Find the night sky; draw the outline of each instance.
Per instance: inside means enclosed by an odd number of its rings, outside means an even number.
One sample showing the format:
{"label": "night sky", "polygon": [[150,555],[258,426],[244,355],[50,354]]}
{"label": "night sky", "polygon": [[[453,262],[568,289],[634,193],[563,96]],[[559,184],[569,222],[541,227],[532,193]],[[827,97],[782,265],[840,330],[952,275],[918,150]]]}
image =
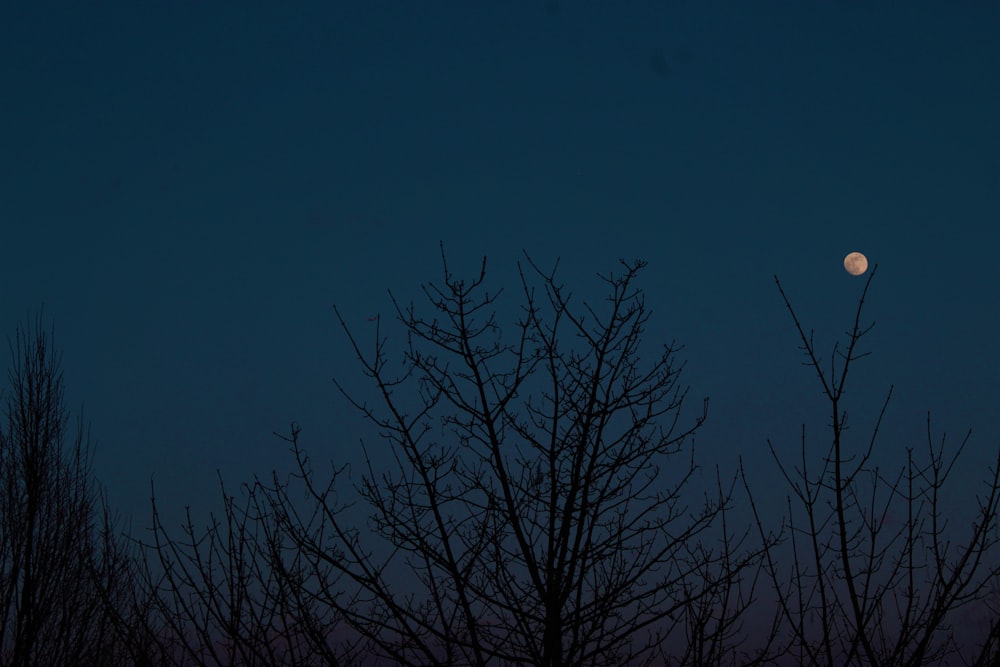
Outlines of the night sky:
{"label": "night sky", "polygon": [[371,316],[403,347],[386,290],[404,301],[419,297],[418,283],[439,279],[441,241],[456,273],[471,275],[486,254],[492,287],[507,287],[505,309],[517,307],[517,263],[525,251],[544,267],[560,260],[561,275],[580,300],[602,298],[597,273],[615,269],[619,257],[649,261],[641,282],[654,313],[646,342],[681,342],[693,419],[705,395],[711,398],[709,421],[696,440],[701,464],[732,469],[740,455],[764,496],[779,488],[766,443],[794,453],[803,421],[818,438],[829,417],[772,278],[776,273],[824,355],[850,322],[864,281],[843,271],[843,255],[859,249],[878,267],[865,309],[875,323],[847,396],[853,435],[862,442],[888,386],[896,385],[877,456],[899,466],[908,447],[923,448],[926,414],[955,441],[974,429],[964,470],[980,478],[1000,442],[998,326],[1000,169],[1000,3],[876,2],[698,2],[7,3],[0,17],[0,332],[7,336],[41,309],[54,321],[72,408],[83,407],[97,445],[95,471],[117,509],[148,526],[150,478],[165,508],[213,506],[219,469],[230,486],[292,463],[274,432],[300,421],[303,444],[317,460],[350,460],[373,433],[338,395],[331,378],[366,389],[331,307],[336,303],[358,336],[373,335]]}

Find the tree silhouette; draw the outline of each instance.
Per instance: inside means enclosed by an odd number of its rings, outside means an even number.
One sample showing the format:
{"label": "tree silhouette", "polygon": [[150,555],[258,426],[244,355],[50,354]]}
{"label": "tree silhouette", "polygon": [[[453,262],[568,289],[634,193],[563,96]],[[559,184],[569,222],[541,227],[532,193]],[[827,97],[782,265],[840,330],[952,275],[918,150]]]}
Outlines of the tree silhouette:
{"label": "tree silhouette", "polygon": [[[858,346],[873,325],[862,325],[862,307],[878,267],[873,268],[864,286],[844,348],[835,344],[829,368],[823,364],[811,334],[807,334],[776,276],[776,285],[796,327],[806,359],[820,383],[830,412],[829,441],[818,458],[807,442],[805,425],[802,430],[800,461],[794,466],[782,461],[771,442],[771,453],[791,491],[788,501],[787,543],[776,547],[756,510],[758,530],[768,546],[765,569],[774,587],[780,614],[780,644],[797,665],[934,665],[959,657],[985,665],[1000,659],[995,643],[999,626],[996,622],[978,647],[961,646],[953,630],[954,611],[982,599],[1000,573],[996,558],[998,507],[1000,503],[1000,452],[979,496],[974,523],[968,532],[950,530],[941,503],[942,492],[955,462],[964,449],[968,435],[951,454],[945,454],[945,438],[935,445],[928,414],[926,453],[922,458],[911,446],[906,449],[906,462],[896,471],[886,471],[873,464],[873,454],[892,390],[891,386],[868,436],[861,442],[847,437],[846,386],[853,366],[866,355]],[[893,515],[904,517],[894,525],[886,522]]]}
{"label": "tree silhouette", "polygon": [[0,429],[0,661],[5,665],[64,665],[127,664],[126,652],[118,641],[110,602],[119,603],[128,591],[121,586],[115,567],[125,554],[116,525],[90,472],[91,450],[80,419],[72,437],[65,405],[59,354],[54,351],[54,334],[46,334],[39,314],[34,329],[19,327],[11,344],[10,388],[5,401],[5,421]]}
{"label": "tree silhouette", "polygon": [[[553,272],[543,273],[529,258],[521,268],[522,310],[509,340],[504,338],[495,308],[500,293],[487,292],[485,259],[477,279],[467,282],[452,276],[442,249],[443,283],[423,286],[430,313],[392,301],[407,338],[400,372],[394,372],[379,322],[373,354],[365,355],[362,342],[336,312],[355,354],[380,395],[379,407],[367,405],[340,383],[340,390],[379,432],[379,444],[363,446],[368,468],[354,488],[371,512],[369,533],[344,520],[347,473],[342,467],[321,483],[300,443],[297,425],[287,437],[299,467],[296,476],[257,487],[304,565],[290,583],[309,582],[311,595],[333,610],[367,643],[369,652],[399,664],[512,664],[545,665],[623,664],[654,659],[656,650],[675,633],[696,638],[705,664],[736,656],[741,616],[752,598],[743,584],[758,554],[743,547],[747,531],[733,535],[724,523],[734,483],[717,479],[700,500],[689,491],[696,474],[692,437],[705,419],[708,404],[691,420],[681,416],[687,390],[681,386],[677,347],[669,344],[646,363],[640,345],[650,315],[635,280],[644,263],[622,261],[620,273],[602,277],[608,292],[604,307],[575,302]],[[308,509],[298,500],[304,490]],[[392,461],[386,470],[375,461]]]}
{"label": "tree silhouette", "polygon": [[[858,441],[847,431],[845,390],[869,326],[862,326],[862,311],[876,267],[864,285],[846,343],[825,366],[776,277],[777,285],[830,410],[829,442],[815,450],[802,430],[800,461],[783,460],[771,444],[776,466],[789,487],[788,514],[778,528],[766,526],[741,465],[729,479],[718,468],[706,475],[695,463],[693,437],[706,419],[707,406],[687,417],[677,345],[669,344],[651,354],[643,340],[650,317],[638,281],[643,262],[622,262],[619,273],[603,276],[607,297],[601,304],[578,303],[556,277],[527,259],[520,267],[519,316],[502,331],[499,292],[487,292],[485,264],[468,283],[452,276],[442,249],[443,282],[424,285],[425,306],[403,305],[393,297],[394,321],[406,338],[396,359],[384,318],[374,317],[374,341],[361,340],[337,310],[340,325],[376,397],[366,402],[359,388],[336,385],[378,435],[362,445],[364,469],[355,475],[343,460],[318,470],[306,452],[297,423],[283,436],[294,458],[293,472],[247,483],[235,497],[222,488],[223,512],[199,530],[189,513],[178,537],[169,535],[154,506],[152,531],[136,574],[130,647],[146,643],[148,665],[357,665],[361,664],[536,665],[664,664],[929,665],[958,660],[984,666],[1000,661],[998,526],[1000,459],[987,475],[969,531],[950,526],[940,497],[965,441],[946,456],[943,437],[936,445],[928,417],[926,454],[909,447],[898,470],[879,469],[874,455],[889,395],[867,436]],[[975,607],[995,614],[971,645],[955,631],[956,616]],[[736,524],[731,510],[740,479],[753,518]]]}
{"label": "tree silhouette", "polygon": [[288,572],[295,566],[297,555],[283,560],[289,550],[282,547],[280,534],[251,486],[244,485],[241,496],[228,495],[220,478],[223,506],[221,516],[211,515],[204,529],[197,526],[188,508],[179,538],[171,535],[160,518],[154,495],[152,524],[136,576],[137,586],[136,637],[144,643],[151,664],[178,667],[186,665],[231,665],[273,667],[318,664],[353,664],[357,662],[346,646],[335,650],[331,645],[338,618],[312,604],[302,581],[292,581]]}

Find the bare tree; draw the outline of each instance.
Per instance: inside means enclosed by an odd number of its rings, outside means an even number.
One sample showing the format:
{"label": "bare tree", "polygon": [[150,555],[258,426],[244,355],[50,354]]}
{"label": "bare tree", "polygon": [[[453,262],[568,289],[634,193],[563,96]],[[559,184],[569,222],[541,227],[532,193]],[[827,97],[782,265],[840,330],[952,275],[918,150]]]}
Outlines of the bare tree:
{"label": "bare tree", "polygon": [[[351,488],[345,468],[335,468],[326,483],[320,480],[300,444],[297,425],[287,437],[299,468],[289,480],[276,475],[257,489],[268,498],[275,521],[302,560],[289,584],[303,583],[314,601],[335,611],[375,656],[400,664],[618,665],[648,661],[675,635],[701,645],[686,648],[689,665],[752,660],[738,652],[741,616],[753,597],[751,569],[758,555],[743,546],[748,530],[734,532],[724,523],[733,486],[712,478],[699,499],[692,437],[705,419],[708,404],[691,420],[681,418],[687,391],[681,384],[676,345],[644,359],[641,343],[650,314],[636,280],[643,262],[621,262],[621,273],[601,277],[609,291],[604,308],[574,301],[553,272],[545,273],[529,260],[521,268],[522,314],[505,340],[495,309],[500,294],[485,291],[485,259],[477,279],[467,282],[452,276],[442,250],[443,285],[424,285],[430,315],[391,299],[407,339],[400,373],[391,370],[388,340],[378,322],[370,356],[337,310],[338,318],[357,357],[381,398],[379,408],[366,404],[339,382],[340,390],[379,432],[379,444],[363,445],[368,469]],[[368,531],[350,524],[344,512],[353,502],[342,500],[352,488],[370,512]]]}
{"label": "bare tree", "polygon": [[[959,645],[952,624],[955,611],[981,599],[1000,574],[996,556],[998,506],[1000,502],[1000,453],[977,498],[976,516],[968,531],[950,528],[940,500],[946,481],[969,436],[950,454],[946,454],[943,436],[936,446],[928,415],[926,452],[922,457],[911,447],[906,449],[906,463],[890,473],[873,464],[873,454],[892,390],[891,386],[868,436],[862,442],[848,437],[845,392],[853,365],[866,354],[858,346],[873,325],[862,326],[862,308],[877,267],[867,278],[844,349],[836,345],[828,368],[819,356],[811,334],[806,333],[776,276],[776,284],[798,332],[807,363],[817,375],[830,411],[829,442],[818,452],[807,444],[805,425],[802,430],[800,461],[794,467],[783,462],[770,442],[772,455],[790,488],[785,544],[768,546],[765,569],[775,588],[781,623],[780,635],[787,654],[796,665],[930,665],[957,657],[987,665],[1000,656],[996,648],[997,624],[980,640],[980,648]],[[766,544],[770,539],[755,507],[759,531]],[[902,517],[895,526],[887,522],[891,516]]]}
{"label": "bare tree", "polygon": [[318,664],[355,664],[350,643],[334,641],[338,619],[330,608],[318,608],[310,598],[308,584],[295,576],[301,568],[299,554],[287,544],[269,513],[268,505],[260,503],[253,486],[244,485],[239,496],[228,494],[220,476],[223,506],[221,515],[210,514],[207,525],[198,528],[188,507],[179,537],[172,535],[162,522],[154,495],[148,541],[140,542],[142,555],[136,576],[138,594],[135,598],[143,607],[132,615],[144,622],[137,632],[147,648],[150,664],[177,666],[195,665],[279,667]]}
{"label": "bare tree", "polygon": [[11,345],[10,389],[5,401],[6,419],[0,431],[0,662],[8,666],[118,664],[122,656],[112,616],[104,602],[118,598],[121,591],[110,566],[120,555],[116,529],[91,472],[91,448],[80,419],[72,436],[65,403],[59,355],[54,350],[54,335],[45,333],[40,315],[34,328],[19,328]]}

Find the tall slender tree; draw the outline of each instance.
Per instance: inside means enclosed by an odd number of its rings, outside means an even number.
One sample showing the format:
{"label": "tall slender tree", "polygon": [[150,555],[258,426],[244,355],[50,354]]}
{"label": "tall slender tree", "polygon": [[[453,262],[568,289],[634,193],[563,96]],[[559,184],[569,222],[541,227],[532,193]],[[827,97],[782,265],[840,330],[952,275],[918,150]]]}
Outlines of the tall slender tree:
{"label": "tall slender tree", "polygon": [[65,402],[59,354],[54,349],[54,334],[45,332],[40,314],[34,327],[19,327],[10,345],[11,357],[8,392],[4,400],[5,420],[0,431],[0,663],[12,666],[122,664],[113,618],[105,602],[120,598],[122,582],[112,566],[123,554],[115,526],[91,471],[91,445],[80,418],[73,429]]}

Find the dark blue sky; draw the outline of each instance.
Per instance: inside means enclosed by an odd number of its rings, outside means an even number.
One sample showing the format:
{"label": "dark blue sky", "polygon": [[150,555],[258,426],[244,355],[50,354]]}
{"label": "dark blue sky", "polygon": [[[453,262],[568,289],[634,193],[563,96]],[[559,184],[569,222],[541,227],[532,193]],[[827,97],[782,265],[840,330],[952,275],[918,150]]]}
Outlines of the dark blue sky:
{"label": "dark blue sky", "polygon": [[2,230],[0,328],[6,335],[41,306],[55,321],[72,403],[83,401],[98,444],[96,470],[116,504],[143,526],[151,474],[165,503],[201,505],[216,494],[215,469],[234,484],[290,462],[271,432],[301,421],[305,446],[319,459],[352,457],[364,428],[336,393],[330,378],[360,379],[331,313],[334,302],[361,332],[373,313],[388,314],[387,287],[409,300],[420,281],[439,278],[438,243],[443,241],[457,271],[472,271],[487,253],[495,285],[512,287],[522,247],[544,266],[561,257],[564,277],[580,297],[601,296],[594,274],[614,268],[618,257],[647,259],[644,287],[655,313],[649,339],[683,342],[693,397],[711,396],[710,420],[698,440],[704,464],[731,465],[741,453],[764,487],[775,474],[765,458],[767,437],[794,451],[800,423],[826,424],[818,384],[801,364],[794,331],[772,282],[775,272],[827,353],[832,337],[847,327],[863,282],[840,267],[844,254],[858,249],[879,265],[867,313],[878,322],[848,398],[858,437],[890,383],[897,385],[881,452],[898,463],[906,446],[920,446],[926,409],[955,438],[973,427],[970,470],[990,459],[1000,440],[997,379],[1000,192],[1000,7],[997,3],[781,2],[697,2],[8,3],[0,17],[0,219]]}

